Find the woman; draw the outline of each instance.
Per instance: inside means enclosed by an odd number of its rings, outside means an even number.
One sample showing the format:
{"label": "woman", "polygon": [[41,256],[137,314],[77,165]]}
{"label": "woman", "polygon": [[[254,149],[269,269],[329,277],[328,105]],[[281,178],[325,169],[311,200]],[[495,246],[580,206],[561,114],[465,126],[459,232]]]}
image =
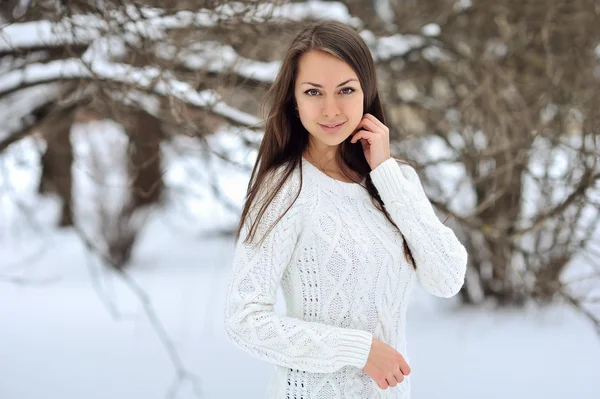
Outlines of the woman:
{"label": "woman", "polygon": [[[377,89],[375,66],[368,47],[356,32],[340,23],[328,21],[310,25],[296,36],[284,58],[280,71],[266,98],[268,107],[265,132],[252,175],[238,231],[236,249],[226,300],[225,321],[227,335],[231,342],[253,355],[276,365],[268,391],[269,398],[286,399],[332,398],[410,398],[405,336],[405,314],[413,284],[417,281],[431,294],[443,297],[455,296],[464,282],[468,254],[452,231],[437,218],[413,168],[390,157],[389,137]],[[286,299],[287,315],[273,313],[277,289],[281,285]]]}

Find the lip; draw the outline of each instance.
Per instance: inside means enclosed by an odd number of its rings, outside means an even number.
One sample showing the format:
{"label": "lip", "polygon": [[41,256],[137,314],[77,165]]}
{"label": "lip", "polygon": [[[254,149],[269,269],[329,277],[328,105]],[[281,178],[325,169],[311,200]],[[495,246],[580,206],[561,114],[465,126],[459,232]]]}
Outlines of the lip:
{"label": "lip", "polygon": [[323,130],[327,131],[328,132],[334,132],[339,130],[346,122],[345,120],[344,122],[343,122],[336,124],[329,124],[323,125],[325,124],[319,124]]}

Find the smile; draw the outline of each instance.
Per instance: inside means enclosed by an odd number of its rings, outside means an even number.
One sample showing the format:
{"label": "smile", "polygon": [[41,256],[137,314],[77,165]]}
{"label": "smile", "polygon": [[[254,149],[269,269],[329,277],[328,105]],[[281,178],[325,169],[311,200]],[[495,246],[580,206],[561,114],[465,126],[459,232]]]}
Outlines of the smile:
{"label": "smile", "polygon": [[333,132],[338,130],[347,122],[340,122],[342,123],[332,124],[319,124],[323,130],[330,132]]}

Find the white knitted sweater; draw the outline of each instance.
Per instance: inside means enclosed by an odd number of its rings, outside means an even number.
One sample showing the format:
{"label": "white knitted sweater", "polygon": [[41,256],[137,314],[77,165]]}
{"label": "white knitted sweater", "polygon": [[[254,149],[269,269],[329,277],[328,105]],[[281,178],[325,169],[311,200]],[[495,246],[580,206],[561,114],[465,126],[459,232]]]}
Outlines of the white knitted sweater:
{"label": "white knitted sweater", "polygon": [[[410,398],[410,376],[395,387],[383,390],[362,370],[368,358],[373,337],[383,341],[403,354],[407,360],[405,332],[407,306],[413,284],[417,281],[431,294],[443,297],[454,296],[463,285],[468,253],[450,228],[441,223],[426,196],[415,170],[390,158],[369,173],[390,215],[405,237],[416,262],[416,271],[405,259],[401,235],[373,204],[366,190],[359,184],[342,182],[330,177],[302,158],[302,188],[299,196],[286,214],[274,227],[260,246],[243,244],[248,224],[237,243],[225,303],[225,326],[228,340],[252,355],[276,365],[267,391],[269,399],[331,399]],[[300,172],[297,167],[264,214],[256,237],[260,238],[293,201],[300,186]],[[273,312],[277,289],[281,284],[286,304],[286,315]]]}

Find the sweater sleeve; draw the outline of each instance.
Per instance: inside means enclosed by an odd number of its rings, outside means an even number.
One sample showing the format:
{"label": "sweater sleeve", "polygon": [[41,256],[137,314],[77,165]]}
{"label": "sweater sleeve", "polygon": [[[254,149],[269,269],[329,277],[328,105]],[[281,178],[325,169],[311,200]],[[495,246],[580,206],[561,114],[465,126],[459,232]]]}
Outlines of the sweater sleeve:
{"label": "sweater sleeve", "polygon": [[416,171],[409,165],[400,166],[395,159],[390,158],[370,172],[373,183],[377,189],[388,212],[406,239],[416,264],[416,270],[419,281],[426,291],[434,295],[442,297],[451,297],[458,293],[464,282],[466,271],[468,255],[466,249],[460,242],[453,231],[439,220],[430,202],[425,193]]}
{"label": "sweater sleeve", "polygon": [[[292,260],[299,236],[303,216],[302,207],[297,201],[267,235],[260,246],[260,240],[268,229],[287,208],[296,196],[299,185],[292,175],[269,205],[259,223],[253,243],[243,243],[249,226],[245,226],[235,247],[234,259],[228,285],[225,306],[225,331],[230,342],[253,356],[278,365],[309,372],[328,373],[349,365],[364,368],[369,355],[373,336],[367,331],[337,327],[322,323],[304,320],[275,313],[274,308],[276,294],[282,275]],[[254,221],[254,209],[249,212]]]}

